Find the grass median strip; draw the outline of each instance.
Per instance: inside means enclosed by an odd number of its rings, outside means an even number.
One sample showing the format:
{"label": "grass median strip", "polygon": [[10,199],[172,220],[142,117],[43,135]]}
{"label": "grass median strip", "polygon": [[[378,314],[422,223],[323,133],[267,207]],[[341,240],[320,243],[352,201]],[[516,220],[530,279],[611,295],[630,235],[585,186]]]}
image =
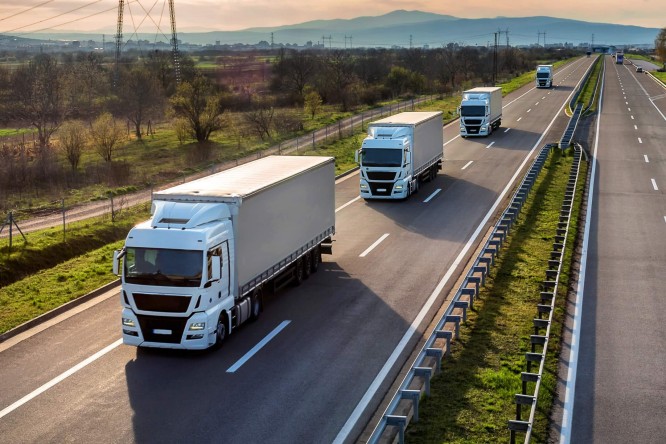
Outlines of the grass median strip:
{"label": "grass median strip", "polygon": [[[486,443],[509,442],[508,420],[515,418],[514,394],[521,392],[520,372],[527,370],[524,353],[530,351],[529,335],[533,333],[532,320],[535,316],[539,293],[555,235],[565,188],[572,161],[572,156],[562,156],[557,149],[551,154],[519,218],[515,229],[502,251],[474,308],[468,312],[468,321],[461,331],[461,339],[454,343],[452,357],[442,362],[442,372],[431,381],[431,397],[424,398],[419,408],[419,422],[410,424],[407,430],[406,440],[411,443]],[[560,347],[561,328],[552,328],[549,353],[539,398],[533,436],[536,442],[547,442],[549,416],[556,384],[557,363]],[[568,241],[554,319],[555,325],[561,325],[564,310],[574,238],[572,234]],[[580,180],[571,223],[577,221],[584,180]],[[581,165],[581,178],[585,178],[587,163]],[[575,233],[578,226],[572,226],[569,233]]]}

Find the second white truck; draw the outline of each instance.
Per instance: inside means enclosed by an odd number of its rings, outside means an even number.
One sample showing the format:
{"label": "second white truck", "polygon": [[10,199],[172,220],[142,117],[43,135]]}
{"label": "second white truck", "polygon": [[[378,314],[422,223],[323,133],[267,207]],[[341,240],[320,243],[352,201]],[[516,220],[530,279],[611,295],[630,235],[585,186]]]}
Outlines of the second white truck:
{"label": "second white truck", "polygon": [[443,125],[442,112],[404,112],[371,123],[368,128],[368,136],[363,140],[361,148],[356,153],[356,160],[360,166],[360,195],[365,199],[403,199],[418,191],[420,182],[433,180],[441,168],[443,156]]}
{"label": "second white truck", "polygon": [[491,134],[493,130],[499,128],[501,124],[502,112],[502,91],[500,87],[479,87],[463,92],[462,97],[461,104],[459,108],[460,122],[460,133],[461,137],[474,136],[487,136]]}
{"label": "second white truck", "polygon": [[536,69],[536,80],[535,80],[537,88],[551,88],[553,80],[553,65],[538,65]]}
{"label": "second white truck", "polygon": [[125,344],[137,346],[178,349],[203,349],[219,344],[244,323],[258,318],[262,310],[264,293],[291,283],[299,284],[318,268],[322,253],[331,253],[331,236],[335,233],[334,159],[329,157],[297,156],[270,156],[216,174],[155,193],[151,219],[132,228],[127,237],[124,248],[114,254],[114,272],[121,275],[122,337]]}

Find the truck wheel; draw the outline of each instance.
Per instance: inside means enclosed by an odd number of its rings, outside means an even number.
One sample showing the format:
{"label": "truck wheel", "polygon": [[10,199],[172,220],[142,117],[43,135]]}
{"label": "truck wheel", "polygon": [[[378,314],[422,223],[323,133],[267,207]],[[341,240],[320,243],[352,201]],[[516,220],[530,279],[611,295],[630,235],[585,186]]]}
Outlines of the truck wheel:
{"label": "truck wheel", "polygon": [[430,181],[434,181],[436,178],[438,173],[437,166],[438,165],[434,165],[431,167],[430,174]]}
{"label": "truck wheel", "polygon": [[255,321],[259,318],[260,314],[263,310],[263,295],[261,290],[257,288],[253,292],[250,298],[251,312],[249,320],[251,321]]}
{"label": "truck wheel", "polygon": [[228,334],[228,326],[226,314],[223,311],[219,316],[215,336],[215,342],[214,347],[219,348],[222,344],[226,338]]}
{"label": "truck wheel", "polygon": [[305,278],[304,277],[303,262],[302,258],[298,258],[295,264],[294,273],[293,286],[297,286],[301,285]]}
{"label": "truck wheel", "polygon": [[304,279],[308,278],[311,272],[312,263],[312,259],[311,252],[307,252],[306,254],[302,256],[303,261],[303,265]]}
{"label": "truck wheel", "polygon": [[321,247],[317,246],[312,250],[311,251],[312,258],[311,265],[311,273],[316,273],[318,270],[319,265],[321,262],[321,253],[320,248]]}

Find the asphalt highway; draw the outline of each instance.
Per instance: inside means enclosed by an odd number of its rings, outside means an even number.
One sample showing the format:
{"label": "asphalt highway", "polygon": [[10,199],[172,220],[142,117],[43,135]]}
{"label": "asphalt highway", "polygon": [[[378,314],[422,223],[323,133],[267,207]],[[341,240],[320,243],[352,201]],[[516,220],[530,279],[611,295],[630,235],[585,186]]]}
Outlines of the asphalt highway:
{"label": "asphalt highway", "polygon": [[[216,352],[188,353],[137,349],[120,344],[120,308],[117,289],[74,311],[0,344],[0,437],[2,442],[116,442],[163,443],[191,441],[237,443],[355,442],[379,405],[398,372],[452,286],[496,209],[542,144],[557,141],[567,122],[562,110],[593,59],[582,58],[556,71],[556,88],[536,90],[531,84],[505,97],[502,127],[488,138],[459,138],[457,122],[444,128],[445,158],[443,171],[415,195],[402,202],[358,200],[358,174],[347,176],[336,183],[336,233],[332,256],[325,256],[321,269],[302,285],[268,298],[260,321],[244,326]],[[442,280],[453,267],[452,279]]]}

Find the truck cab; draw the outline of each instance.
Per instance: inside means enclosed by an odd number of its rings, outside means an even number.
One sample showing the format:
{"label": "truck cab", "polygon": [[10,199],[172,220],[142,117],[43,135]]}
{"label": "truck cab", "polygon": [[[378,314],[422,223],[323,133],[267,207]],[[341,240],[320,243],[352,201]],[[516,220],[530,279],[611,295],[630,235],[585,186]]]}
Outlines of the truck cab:
{"label": "truck cab", "polygon": [[537,88],[551,88],[553,80],[553,65],[538,65],[536,71],[536,80],[535,80]]}
{"label": "truck cab", "polygon": [[410,138],[407,133],[409,129],[402,127],[389,127],[385,128],[377,127],[369,129],[369,136],[363,142],[359,152],[360,156],[359,161],[362,171],[360,189],[361,197],[384,196],[401,199],[407,197],[414,189],[415,185],[413,180],[411,168],[411,149]]}
{"label": "truck cab", "polygon": [[496,129],[500,127],[502,114],[502,90],[498,87],[479,87],[463,92],[460,106],[458,110],[460,116],[459,123],[461,137],[476,136],[489,136]]}

